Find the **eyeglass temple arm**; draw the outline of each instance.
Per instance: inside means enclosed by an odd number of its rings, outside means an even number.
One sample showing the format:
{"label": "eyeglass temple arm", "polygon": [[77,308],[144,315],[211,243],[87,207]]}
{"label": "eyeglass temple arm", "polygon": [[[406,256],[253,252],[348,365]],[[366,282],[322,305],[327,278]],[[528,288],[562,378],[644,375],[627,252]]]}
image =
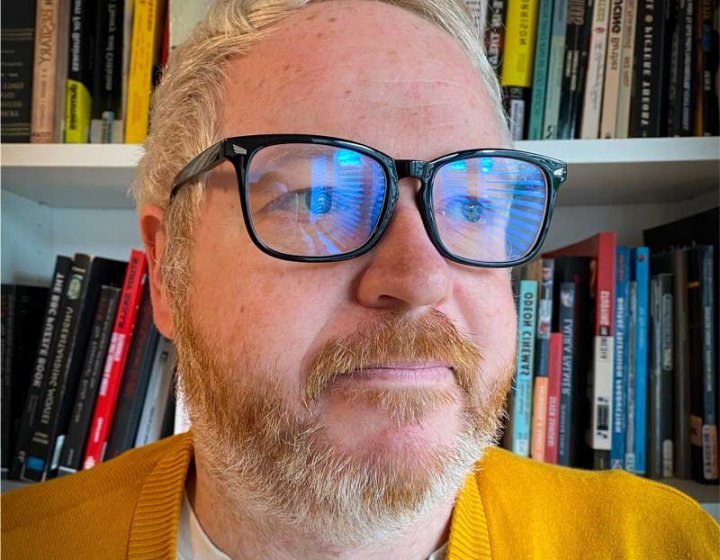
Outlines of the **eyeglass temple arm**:
{"label": "eyeglass temple arm", "polygon": [[202,152],[190,161],[176,176],[173,182],[170,195],[170,200],[172,200],[182,186],[196,179],[200,176],[210,171],[225,161],[228,157],[226,150],[226,141],[224,140],[213,145]]}

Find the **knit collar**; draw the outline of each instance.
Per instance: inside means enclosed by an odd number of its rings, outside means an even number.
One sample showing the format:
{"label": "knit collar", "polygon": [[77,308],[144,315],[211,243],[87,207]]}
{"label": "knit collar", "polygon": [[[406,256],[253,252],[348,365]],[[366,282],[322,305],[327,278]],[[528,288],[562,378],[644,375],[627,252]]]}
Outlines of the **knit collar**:
{"label": "knit collar", "polygon": [[[128,560],[153,559],[176,560],[177,551],[177,534],[184,490],[188,469],[193,456],[193,446],[191,432],[176,437],[176,443],[168,449],[168,453],[156,464],[142,488],[136,508],[131,528],[128,549]],[[491,560],[490,541],[484,507],[478,487],[477,475],[473,472],[469,474],[459,494],[452,518],[447,560]]]}

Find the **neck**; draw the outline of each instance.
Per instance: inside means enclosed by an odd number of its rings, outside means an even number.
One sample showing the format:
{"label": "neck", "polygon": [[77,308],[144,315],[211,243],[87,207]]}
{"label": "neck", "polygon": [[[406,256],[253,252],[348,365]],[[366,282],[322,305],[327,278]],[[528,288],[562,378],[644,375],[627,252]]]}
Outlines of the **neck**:
{"label": "neck", "polygon": [[200,465],[191,465],[186,483],[189,501],[195,514],[208,537],[216,547],[235,560],[262,558],[270,560],[284,560],[303,558],[344,560],[348,559],[361,560],[372,558],[391,558],[399,560],[425,560],[448,540],[450,524],[455,498],[451,496],[438,506],[410,524],[390,534],[360,542],[344,545],[326,541],[323,536],[301,533],[289,524],[284,525],[263,515],[262,507],[252,507],[253,501],[248,495],[228,495],[228,490],[216,481]]}

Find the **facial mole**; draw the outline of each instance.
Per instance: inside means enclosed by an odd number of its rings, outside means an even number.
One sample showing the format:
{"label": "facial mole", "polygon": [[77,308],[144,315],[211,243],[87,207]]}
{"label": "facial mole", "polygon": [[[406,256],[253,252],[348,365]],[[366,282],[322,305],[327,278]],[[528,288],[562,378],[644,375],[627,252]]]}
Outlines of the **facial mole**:
{"label": "facial mole", "polygon": [[344,93],[346,96],[350,96],[352,92],[352,90],[350,89],[346,89],[344,92]]}
{"label": "facial mole", "polygon": [[289,71],[291,67],[290,64],[286,64],[283,68],[284,73]]}
{"label": "facial mole", "polygon": [[337,18],[335,17],[330,17],[328,21],[332,23],[337,21]]}

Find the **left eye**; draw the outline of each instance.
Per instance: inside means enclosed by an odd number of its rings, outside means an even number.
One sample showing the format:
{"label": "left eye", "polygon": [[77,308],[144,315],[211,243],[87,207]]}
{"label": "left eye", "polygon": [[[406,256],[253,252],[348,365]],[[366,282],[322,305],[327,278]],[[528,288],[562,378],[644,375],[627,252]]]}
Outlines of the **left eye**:
{"label": "left eye", "polygon": [[333,196],[332,189],[328,187],[323,187],[321,188],[308,189],[305,194],[305,202],[307,207],[311,213],[316,215],[328,213],[332,208],[333,204]]}
{"label": "left eye", "polygon": [[444,204],[442,213],[445,215],[460,217],[469,222],[474,223],[480,221],[490,206],[489,202],[472,196],[461,196],[446,199]]}

